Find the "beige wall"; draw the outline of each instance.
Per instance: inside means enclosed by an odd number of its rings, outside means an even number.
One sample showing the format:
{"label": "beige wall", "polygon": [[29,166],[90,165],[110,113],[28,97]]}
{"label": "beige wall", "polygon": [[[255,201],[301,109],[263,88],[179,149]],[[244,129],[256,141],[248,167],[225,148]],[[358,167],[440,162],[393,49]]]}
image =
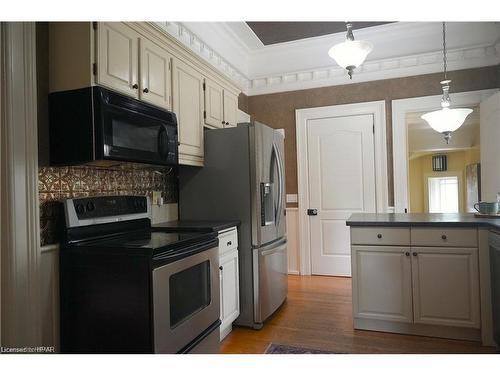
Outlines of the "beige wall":
{"label": "beige wall", "polygon": [[[297,169],[295,119],[295,110],[301,108],[307,108],[332,105],[381,100],[386,101],[387,132],[389,205],[393,204],[392,136],[391,101],[397,99],[441,94],[441,89],[439,83],[442,79],[442,73],[350,84],[271,94],[252,96],[248,97],[248,113],[252,115],[254,119],[275,128],[284,128],[286,133],[285,146],[286,170],[286,187],[287,193],[297,193]],[[453,80],[452,85],[452,92],[459,92],[486,89],[499,87],[498,77],[499,73],[498,65],[489,67],[456,71],[449,73],[449,78]],[[352,80],[356,80],[355,74]]]}
{"label": "beige wall", "polygon": [[[410,212],[415,213],[420,213],[425,212],[425,200],[426,176],[440,176],[440,172],[432,172],[432,155],[425,155],[409,161],[409,176]],[[462,193],[461,198],[461,206],[465,212],[466,206],[466,192],[465,169],[468,164],[480,163],[480,153],[479,149],[472,149],[464,151],[459,151],[447,153],[448,172],[458,171],[462,173],[461,188]]]}

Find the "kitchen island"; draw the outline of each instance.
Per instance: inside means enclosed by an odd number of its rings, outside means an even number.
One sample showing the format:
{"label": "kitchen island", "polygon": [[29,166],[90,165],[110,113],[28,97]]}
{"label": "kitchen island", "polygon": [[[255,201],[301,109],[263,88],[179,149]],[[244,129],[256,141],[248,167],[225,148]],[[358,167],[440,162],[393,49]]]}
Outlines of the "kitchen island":
{"label": "kitchen island", "polygon": [[399,333],[481,341],[483,345],[494,345],[493,337],[490,268],[489,231],[500,231],[500,219],[477,218],[472,214],[383,214],[359,213],[351,216],[347,221],[351,234],[351,244],[353,315],[354,328]]}

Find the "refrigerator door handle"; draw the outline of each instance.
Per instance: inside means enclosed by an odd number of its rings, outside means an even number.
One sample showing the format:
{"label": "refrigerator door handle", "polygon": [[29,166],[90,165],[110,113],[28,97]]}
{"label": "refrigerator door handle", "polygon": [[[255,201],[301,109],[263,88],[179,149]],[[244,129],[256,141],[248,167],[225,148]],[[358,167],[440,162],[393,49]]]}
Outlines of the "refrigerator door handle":
{"label": "refrigerator door handle", "polygon": [[267,250],[263,251],[262,250],[260,254],[261,256],[265,256],[278,252],[282,252],[286,250],[288,248],[286,247],[287,243],[285,241],[274,248]]}
{"label": "refrigerator door handle", "polygon": [[273,150],[275,154],[276,158],[276,163],[278,171],[278,203],[275,215],[276,219],[275,220],[276,226],[278,227],[280,223],[282,207],[283,193],[284,188],[283,183],[283,169],[281,160],[281,156],[278,149],[277,145],[273,141]]}

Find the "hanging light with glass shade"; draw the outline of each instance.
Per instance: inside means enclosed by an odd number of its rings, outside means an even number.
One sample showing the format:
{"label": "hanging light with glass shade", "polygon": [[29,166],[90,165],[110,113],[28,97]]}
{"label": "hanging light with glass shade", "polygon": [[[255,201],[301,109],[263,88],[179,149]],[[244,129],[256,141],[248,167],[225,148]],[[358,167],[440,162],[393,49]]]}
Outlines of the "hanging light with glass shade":
{"label": "hanging light with glass shade", "polygon": [[338,65],[347,70],[350,79],[352,79],[354,69],[360,66],[365,60],[367,56],[373,49],[373,45],[367,41],[360,41],[354,40],[354,36],[352,30],[352,23],[348,22],[346,24],[347,30],[346,39],[344,42],[334,45],[328,52],[329,56],[335,60]]}
{"label": "hanging light with glass shade", "polygon": [[447,61],[446,38],[446,25],[444,21],[442,24],[443,36],[443,52],[444,80],[439,83],[442,85],[443,95],[441,101],[441,109],[421,115],[421,118],[427,122],[434,130],[443,134],[448,145],[451,138],[451,133],[459,128],[464,122],[467,117],[473,110],[468,108],[450,108],[450,99],[449,92],[451,80],[447,79]]}

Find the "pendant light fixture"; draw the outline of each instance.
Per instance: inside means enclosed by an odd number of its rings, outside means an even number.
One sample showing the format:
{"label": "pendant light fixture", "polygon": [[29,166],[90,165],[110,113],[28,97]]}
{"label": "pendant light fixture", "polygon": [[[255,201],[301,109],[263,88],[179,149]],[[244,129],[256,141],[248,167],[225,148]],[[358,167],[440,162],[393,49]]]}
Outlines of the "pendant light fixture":
{"label": "pendant light fixture", "polygon": [[467,117],[472,111],[472,109],[466,108],[450,108],[450,99],[449,92],[451,80],[447,79],[447,62],[446,39],[446,25],[444,21],[442,24],[443,33],[443,52],[444,80],[439,83],[442,85],[443,95],[441,101],[441,108],[442,109],[427,113],[421,116],[434,130],[443,134],[448,145],[451,138],[451,133],[459,128],[464,122]]}
{"label": "pendant light fixture", "polygon": [[358,67],[363,63],[367,56],[372,50],[373,46],[370,42],[364,41],[355,41],[352,30],[352,23],[348,22],[346,24],[347,30],[346,39],[344,42],[334,45],[328,52],[329,56],[335,60],[342,68],[346,69],[351,80],[354,69]]}

